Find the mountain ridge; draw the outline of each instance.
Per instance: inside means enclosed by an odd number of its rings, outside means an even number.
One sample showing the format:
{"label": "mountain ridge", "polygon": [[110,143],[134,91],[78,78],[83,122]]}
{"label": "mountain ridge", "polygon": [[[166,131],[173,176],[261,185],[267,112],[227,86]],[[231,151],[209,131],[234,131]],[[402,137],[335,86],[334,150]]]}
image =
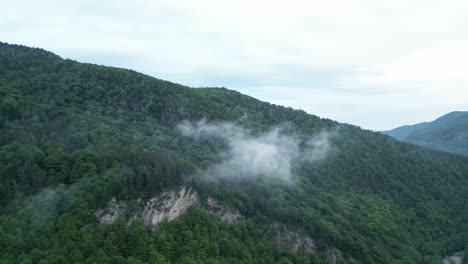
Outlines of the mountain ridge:
{"label": "mountain ridge", "polygon": [[[79,262],[118,263],[275,263],[330,263],[329,256],[340,256],[341,263],[440,263],[444,255],[463,249],[467,242],[468,208],[464,196],[468,190],[468,158],[426,149],[400,142],[381,134],[308,114],[303,111],[275,105],[223,88],[191,88],[127,70],[65,60],[38,50],[0,43],[0,238],[0,259],[7,263],[47,261],[51,263]],[[95,213],[114,199],[128,202],[128,206],[135,206],[134,201],[149,199],[182,185],[194,189],[201,199],[213,198],[221,206],[239,212],[245,219],[234,224],[224,223],[202,208],[195,207],[174,221],[163,223],[156,232],[139,221],[130,222],[123,215],[113,225],[100,225]],[[336,151],[322,160],[309,163],[297,162],[293,159],[287,163],[292,179],[291,183],[263,174],[233,180],[221,177],[205,179],[201,175],[220,165],[232,155],[240,155],[248,152],[262,159],[295,156],[288,149],[306,149],[308,139],[324,131],[339,131],[327,141]],[[274,245],[270,230],[272,225],[283,225],[313,239],[317,250],[311,255],[302,255]],[[176,131],[180,122],[206,120],[210,126],[202,127],[202,132],[220,126],[229,136],[186,137]],[[263,152],[264,148],[272,150],[274,155]],[[258,173],[255,168],[245,173]],[[231,135],[238,141],[230,142]],[[252,145],[261,147],[252,151]]]}
{"label": "mountain ridge", "polygon": [[434,120],[434,121],[399,127],[388,131],[383,131],[383,133],[391,136],[406,142],[442,151],[450,152],[463,155],[468,155],[468,129],[468,111],[453,111]]}

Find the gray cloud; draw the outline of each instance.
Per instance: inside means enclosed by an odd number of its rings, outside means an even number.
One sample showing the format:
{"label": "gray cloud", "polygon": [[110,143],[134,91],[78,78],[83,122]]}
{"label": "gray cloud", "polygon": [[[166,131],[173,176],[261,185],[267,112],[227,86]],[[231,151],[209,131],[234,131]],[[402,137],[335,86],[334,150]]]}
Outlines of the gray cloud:
{"label": "gray cloud", "polygon": [[18,209],[19,214],[26,219],[33,228],[42,229],[53,228],[53,222],[50,221],[65,207],[69,205],[79,190],[79,183],[75,183],[75,184],[68,186],[61,184],[53,188],[44,188],[36,194],[15,200],[15,205]]}
{"label": "gray cloud", "polygon": [[207,169],[203,173],[209,176],[222,178],[235,179],[240,179],[260,177],[275,177],[289,182],[292,178],[292,170],[294,165],[319,161],[324,159],[329,153],[331,148],[329,138],[332,134],[324,131],[312,137],[305,137],[284,132],[282,128],[275,127],[262,134],[254,135],[249,131],[241,127],[234,123],[228,122],[209,123],[205,120],[201,120],[196,122],[184,121],[177,126],[177,130],[184,136],[192,138],[199,141],[202,140],[222,140],[226,145],[225,151],[221,155],[221,161]]}

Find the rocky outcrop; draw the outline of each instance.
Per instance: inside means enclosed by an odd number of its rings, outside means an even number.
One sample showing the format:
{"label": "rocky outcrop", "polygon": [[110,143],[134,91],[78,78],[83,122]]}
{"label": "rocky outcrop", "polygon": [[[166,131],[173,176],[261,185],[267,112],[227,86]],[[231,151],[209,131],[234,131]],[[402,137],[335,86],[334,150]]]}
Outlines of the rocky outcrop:
{"label": "rocky outcrop", "polygon": [[199,199],[197,193],[188,188],[183,187],[178,191],[166,192],[159,196],[151,199],[147,201],[140,213],[140,215],[135,216],[142,218],[146,225],[151,225],[155,226],[165,220],[171,221],[178,217],[184,213],[192,206],[198,203]]}
{"label": "rocky outcrop", "polygon": [[450,256],[445,257],[442,262],[442,264],[463,264],[464,259],[464,255],[465,255],[463,251],[459,251],[461,252],[457,252]]}
{"label": "rocky outcrop", "polygon": [[333,249],[329,249],[327,253],[327,260],[328,264],[333,264],[346,263],[344,259],[341,251],[335,248],[331,248]]}
{"label": "rocky outcrop", "polygon": [[[190,188],[182,187],[179,189],[165,192],[146,201],[140,199],[126,202],[122,201],[118,201],[114,198],[108,203],[106,207],[98,210],[96,214],[101,224],[113,224],[120,217],[124,217],[131,221],[138,219],[142,219],[145,224],[150,226],[157,227],[161,222],[173,220],[185,213],[190,207],[195,205],[202,206],[199,200],[199,195]],[[218,217],[223,221],[229,223],[233,223],[243,219],[239,211],[222,206],[219,202],[212,198],[208,198],[203,207],[209,212]]]}
{"label": "rocky outcrop", "polygon": [[223,221],[229,223],[234,223],[242,219],[243,218],[239,211],[221,206],[216,200],[212,198],[208,198],[207,201],[207,211],[215,215],[221,219]]}
{"label": "rocky outcrop", "polygon": [[96,213],[96,215],[101,223],[104,224],[113,224],[119,217],[124,216],[127,214],[128,208],[127,203],[119,201],[118,202],[114,196],[104,209],[99,209]]}
{"label": "rocky outcrop", "polygon": [[288,248],[294,252],[310,254],[314,253],[316,249],[315,243],[313,239],[299,232],[288,230],[284,224],[275,224],[271,226],[270,230],[274,243],[279,246]]}
{"label": "rocky outcrop", "polygon": [[155,227],[160,223],[166,220],[170,221],[178,217],[187,211],[193,205],[198,204],[199,200],[197,193],[186,187],[182,187],[178,190],[170,191],[165,192],[158,196],[144,202],[140,199],[136,201],[136,205],[129,206],[129,202],[118,201],[114,198],[110,201],[106,207],[97,211],[96,215],[101,223],[106,224],[112,224],[120,217],[126,217],[131,220],[138,219],[142,219],[144,223]]}
{"label": "rocky outcrop", "polygon": [[327,263],[330,264],[355,264],[359,263],[358,261],[351,256],[347,256],[346,259],[343,254],[339,249],[335,248],[330,248],[332,249],[328,249],[327,254]]}

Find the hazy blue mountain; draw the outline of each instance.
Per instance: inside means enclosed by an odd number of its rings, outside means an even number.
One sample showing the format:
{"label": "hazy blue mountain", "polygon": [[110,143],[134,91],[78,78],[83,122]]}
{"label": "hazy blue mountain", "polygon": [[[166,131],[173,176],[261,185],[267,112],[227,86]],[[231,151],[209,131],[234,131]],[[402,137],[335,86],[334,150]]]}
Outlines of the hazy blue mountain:
{"label": "hazy blue mountain", "polygon": [[455,111],[447,114],[431,122],[426,122],[413,125],[404,126],[382,132],[403,141],[438,150],[460,154],[468,155],[468,111]]}

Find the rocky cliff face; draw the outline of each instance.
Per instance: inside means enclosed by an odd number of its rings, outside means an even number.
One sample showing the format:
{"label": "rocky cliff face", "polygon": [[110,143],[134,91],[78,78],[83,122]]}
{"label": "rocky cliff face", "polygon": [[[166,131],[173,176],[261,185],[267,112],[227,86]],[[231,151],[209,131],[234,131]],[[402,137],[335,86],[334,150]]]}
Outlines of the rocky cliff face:
{"label": "rocky cliff face", "polygon": [[96,212],[96,215],[101,223],[104,224],[113,224],[118,218],[122,216],[126,216],[128,212],[128,207],[127,203],[119,201],[117,201],[115,197],[107,204],[108,205],[104,208],[100,209]]}
{"label": "rocky cliff face", "polygon": [[224,207],[217,201],[212,198],[208,198],[206,203],[201,203],[199,196],[196,192],[189,188],[181,187],[180,189],[165,192],[146,201],[139,199],[135,201],[118,201],[114,198],[108,203],[106,207],[97,211],[96,214],[101,224],[112,224],[120,217],[124,217],[131,221],[135,219],[142,219],[145,224],[151,226],[156,227],[165,220],[170,221],[175,219],[185,213],[190,207],[195,205],[204,207],[209,212],[218,217],[223,221],[230,223],[234,223],[244,218],[237,210]]}
{"label": "rocky cliff face", "polygon": [[216,200],[212,198],[208,198],[207,201],[207,211],[215,215],[223,221],[229,223],[233,223],[238,221],[242,219],[243,217],[240,213],[239,211],[221,206]]}
{"label": "rocky cliff face", "polygon": [[140,199],[136,201],[136,205],[130,206],[129,202],[118,201],[114,198],[110,201],[106,207],[97,211],[96,215],[101,223],[106,224],[112,224],[120,217],[125,217],[131,220],[139,218],[143,220],[146,225],[150,225],[155,227],[164,220],[170,221],[175,219],[187,211],[192,206],[199,203],[199,198],[197,193],[186,187],[181,187],[180,189],[166,192],[145,202]]}
{"label": "rocky cliff face", "polygon": [[276,245],[288,248],[294,252],[307,253],[311,254],[315,252],[316,248],[315,243],[311,238],[301,233],[289,230],[288,230],[284,224],[273,224],[270,229],[271,234]]}
{"label": "rocky cliff face", "polygon": [[443,259],[442,264],[462,264],[464,263],[465,255],[463,251],[459,251],[461,252],[457,252],[450,256],[448,256]]}
{"label": "rocky cliff face", "polygon": [[[223,221],[229,223],[234,223],[244,218],[238,210],[224,207],[216,200],[212,198],[208,198],[205,202],[201,202],[198,194],[190,188],[182,187],[181,188],[163,193],[146,201],[139,199],[135,201],[117,201],[114,197],[106,206],[95,213],[101,224],[113,224],[120,217],[125,217],[130,222],[136,219],[142,219],[145,224],[156,228],[162,221],[171,221],[182,215],[192,206],[199,206],[204,208],[212,214],[218,217]],[[299,232],[288,230],[284,224],[275,224],[270,227],[270,232],[274,243],[279,246],[288,248],[295,252],[309,254],[313,254],[316,249],[315,243],[313,239]],[[345,263],[340,251],[336,249],[333,249],[328,252],[328,263],[332,264]]]}
{"label": "rocky cliff face", "polygon": [[197,193],[188,188],[182,187],[180,190],[176,191],[165,192],[161,195],[153,198],[146,202],[139,215],[135,216],[142,218],[145,224],[148,225],[156,226],[163,221],[166,220],[170,221],[175,219],[184,213],[192,206],[198,203],[199,199]]}

